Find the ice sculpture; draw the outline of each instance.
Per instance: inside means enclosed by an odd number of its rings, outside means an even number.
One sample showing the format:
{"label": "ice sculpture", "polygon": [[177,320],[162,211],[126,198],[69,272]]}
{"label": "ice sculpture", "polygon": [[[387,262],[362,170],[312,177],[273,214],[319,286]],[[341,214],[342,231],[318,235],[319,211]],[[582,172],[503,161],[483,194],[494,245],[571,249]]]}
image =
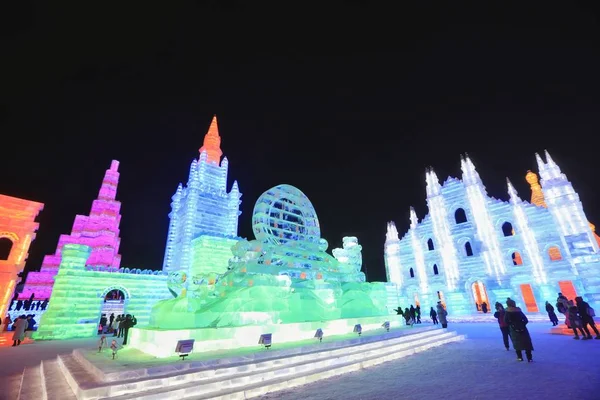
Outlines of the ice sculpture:
{"label": "ice sculpture", "polygon": [[90,258],[86,260],[86,265],[97,267],[109,267],[117,269],[120,267],[121,256],[118,252],[120,244],[119,227],[121,217],[120,212],[121,203],[116,198],[119,176],[118,168],[120,162],[113,160],[103,179],[97,199],[93,201],[89,216],[81,215],[76,215],[70,235],[60,235],[55,255],[45,255],[40,272],[29,272],[24,289],[19,295],[19,299],[29,299],[33,293],[36,300],[50,299],[54,282],[54,278],[58,271],[61,260],[62,248],[67,244],[79,244],[91,246]]}
{"label": "ice sculpture", "polygon": [[598,249],[599,238],[594,231],[594,226],[588,222],[577,194],[571,184],[550,155],[545,152],[546,163],[537,153],[536,158],[542,180],[541,185],[535,172],[527,171],[526,179],[531,187],[531,203],[521,200],[513,186],[508,182],[509,202],[502,201],[488,196],[480,177],[469,157],[461,157],[462,180],[449,177],[442,186],[432,169],[426,172],[428,215],[419,222],[413,209],[410,215],[411,226],[406,236],[399,240],[395,224],[389,222],[384,254],[389,281],[397,288],[388,292],[399,294],[391,297],[389,306],[420,304],[426,309],[440,300],[446,304],[451,316],[473,316],[482,311],[481,303],[486,302],[489,307],[497,301],[504,302],[507,297],[520,300],[528,312],[544,312],[543,305],[547,299],[553,304],[559,291],[571,299],[580,294],[600,308],[600,253]]}
{"label": "ice sculpture", "polygon": [[[199,158],[191,162],[187,187],[179,185],[172,199],[169,228],[163,270],[174,274],[173,281],[185,281],[190,277],[201,274],[214,272],[215,265],[222,264],[222,257],[214,257],[214,251],[222,253],[224,248],[229,258],[229,250],[237,236],[238,222],[241,194],[236,181],[234,181],[230,192],[226,191],[228,170],[228,161],[226,157],[220,160],[222,153],[220,147],[221,139],[219,135],[216,115],[212,121],[201,148]],[[212,251],[202,251],[206,248],[202,241],[198,242],[199,237],[210,237]],[[183,290],[185,285],[172,285],[172,291]]]}
{"label": "ice sculpture", "polygon": [[166,285],[166,276],[160,271],[105,267],[93,267],[85,264],[93,252],[93,247],[77,244],[65,244],[61,253],[61,263],[55,278],[54,289],[46,312],[42,315],[37,332],[33,333],[36,339],[63,339],[94,336],[97,331],[101,313],[106,313],[108,317],[111,310],[106,311],[105,295],[114,290],[118,290],[124,295],[122,312],[135,315],[140,325],[147,324],[152,306],[158,301],[170,297]]}
{"label": "ice sculpture", "polygon": [[287,323],[310,321],[323,321],[344,318],[377,316],[389,314],[386,305],[387,294],[384,284],[366,283],[364,274],[360,270],[362,262],[361,247],[355,237],[344,237],[342,248],[333,250],[334,257],[326,253],[328,243],[320,237],[319,223],[315,210],[308,198],[298,189],[289,185],[278,185],[263,193],[255,204],[252,221],[255,240],[239,240],[231,249],[231,260],[220,267],[227,267],[225,273],[215,273],[193,282],[194,294],[182,290],[177,298],[159,302],[153,310],[150,326],[162,329],[177,329]]}
{"label": "ice sculpture", "polygon": [[18,274],[23,271],[27,258],[30,245],[35,238],[39,225],[35,220],[37,216],[44,208],[44,204],[32,201],[4,195],[0,195],[0,318],[4,319],[9,303],[12,299],[18,279]]}

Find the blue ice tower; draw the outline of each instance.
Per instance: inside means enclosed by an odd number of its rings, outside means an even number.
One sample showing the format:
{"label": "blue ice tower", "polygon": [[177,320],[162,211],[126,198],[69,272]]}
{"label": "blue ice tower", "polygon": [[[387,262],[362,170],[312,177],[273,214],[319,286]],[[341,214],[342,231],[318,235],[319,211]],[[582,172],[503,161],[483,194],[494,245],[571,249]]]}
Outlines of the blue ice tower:
{"label": "blue ice tower", "polygon": [[196,260],[206,257],[194,253],[200,251],[202,246],[208,249],[206,238],[210,239],[208,247],[214,248],[215,244],[222,243],[223,259],[217,269],[226,269],[229,248],[237,237],[241,197],[237,182],[233,182],[231,191],[227,193],[228,161],[226,157],[221,160],[220,137],[218,131],[217,120],[215,115],[204,139],[204,143],[200,150],[200,157],[191,162],[187,186],[180,184],[172,198],[169,229],[163,266],[163,270],[170,273],[175,272],[187,273],[192,277],[197,270]]}

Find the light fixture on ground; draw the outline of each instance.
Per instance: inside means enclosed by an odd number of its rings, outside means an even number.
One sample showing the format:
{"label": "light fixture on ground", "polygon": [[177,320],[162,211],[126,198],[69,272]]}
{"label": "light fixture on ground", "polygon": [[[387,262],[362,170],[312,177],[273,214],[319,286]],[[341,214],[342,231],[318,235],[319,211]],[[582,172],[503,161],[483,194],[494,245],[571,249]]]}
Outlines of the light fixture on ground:
{"label": "light fixture on ground", "polygon": [[389,321],[385,321],[382,325],[383,328],[386,329],[387,332],[389,332],[390,328],[390,323]]}
{"label": "light fixture on ground", "polygon": [[323,336],[323,332],[321,328],[320,328],[316,330],[314,337],[319,339],[319,342],[322,342]]}
{"label": "light fixture on ground", "polygon": [[189,339],[185,340],[179,340],[177,343],[175,351],[183,361],[185,357],[189,356],[193,349],[195,340],[193,339]]}
{"label": "light fixture on ground", "polygon": [[358,333],[359,337],[360,336],[362,332],[362,328],[361,324],[356,324],[354,327],[353,331],[354,333]]}
{"label": "light fixture on ground", "polygon": [[272,335],[273,334],[270,333],[266,334],[261,334],[260,338],[258,343],[264,345],[265,348],[268,349],[271,347]]}

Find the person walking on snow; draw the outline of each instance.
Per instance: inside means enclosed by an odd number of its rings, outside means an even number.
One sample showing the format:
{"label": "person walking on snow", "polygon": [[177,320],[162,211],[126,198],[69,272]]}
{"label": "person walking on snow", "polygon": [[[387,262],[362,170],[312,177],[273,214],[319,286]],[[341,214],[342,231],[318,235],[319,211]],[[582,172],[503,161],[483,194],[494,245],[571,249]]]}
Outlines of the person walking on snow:
{"label": "person walking on snow", "polygon": [[504,319],[506,313],[504,308],[501,303],[497,302],[495,304],[496,313],[495,311],[494,316],[498,321],[499,325],[502,334],[503,340],[504,345],[507,351],[509,351],[509,345],[510,329],[508,325]]}
{"label": "person walking on snow", "polygon": [[24,314],[23,316],[18,317],[13,325],[14,331],[13,338],[13,343],[12,347],[19,346],[24,339],[25,331],[28,326],[28,322]]}
{"label": "person walking on snow", "polygon": [[438,301],[437,306],[437,314],[439,318],[439,322],[441,323],[442,327],[443,328],[447,328],[447,312],[440,301]]}
{"label": "person walking on snow", "polygon": [[528,324],[528,320],[526,316],[516,304],[514,300],[507,298],[506,302],[507,306],[504,318],[505,322],[509,327],[510,335],[514,348],[516,352],[518,361],[523,361],[522,351],[525,351],[528,362],[532,362],[532,351],[534,350],[531,337],[526,326]]}
{"label": "person walking on snow", "polygon": [[437,316],[437,312],[433,309],[435,308],[431,307],[430,314],[430,316],[434,325],[437,325],[438,323]]}
{"label": "person walking on snow", "polygon": [[578,307],[574,304],[573,300],[569,300],[568,304],[568,308],[566,313],[567,319],[569,323],[568,325],[573,331],[575,336],[574,337],[575,340],[580,340],[579,333],[581,333],[583,339],[586,340],[587,336],[584,332],[582,325],[582,321],[581,317],[578,313]]}
{"label": "person walking on snow", "polygon": [[554,310],[554,307],[547,301],[546,300],[545,306],[548,316],[553,325],[554,326],[558,325],[558,319]]}
{"label": "person walking on snow", "polygon": [[588,324],[596,334],[596,339],[600,339],[600,334],[595,324],[594,319],[595,314],[594,309],[590,307],[588,303],[583,301],[583,297],[579,296],[575,298],[578,313],[581,319],[581,326],[586,335],[586,339],[593,339],[587,327]]}

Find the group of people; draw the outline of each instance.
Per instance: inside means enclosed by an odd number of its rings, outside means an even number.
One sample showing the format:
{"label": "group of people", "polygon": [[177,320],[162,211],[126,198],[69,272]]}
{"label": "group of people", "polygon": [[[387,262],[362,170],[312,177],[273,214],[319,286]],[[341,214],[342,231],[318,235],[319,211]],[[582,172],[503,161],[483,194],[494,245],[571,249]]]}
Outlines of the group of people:
{"label": "group of people", "polygon": [[[516,352],[518,361],[523,361],[523,351],[524,351],[528,362],[533,362],[532,356],[533,346],[531,337],[527,328],[528,320],[526,316],[516,304],[514,300],[507,298],[506,302],[507,308],[498,302],[495,305],[496,311],[494,316],[498,321],[506,351],[510,350],[509,343],[509,338]],[[558,293],[557,308],[559,312],[565,315],[566,324],[575,334],[574,339],[579,339],[578,330],[581,334],[583,339],[592,339],[588,326],[596,333],[596,339],[600,339],[600,335],[594,321],[595,312],[592,307],[579,296],[575,298],[575,302],[568,300],[562,293]],[[551,321],[554,327],[558,325],[558,319],[551,304],[546,301],[546,310]]]}
{"label": "group of people", "polygon": [[18,346],[24,341],[25,337],[31,338],[31,334],[34,330],[37,322],[35,320],[33,314],[27,315],[21,315],[13,321],[10,320],[10,316],[7,316],[7,321],[5,318],[5,324],[8,328],[12,323],[13,332],[14,330],[12,339],[13,341],[12,347]]}
{"label": "group of people", "polygon": [[[411,304],[410,308],[405,308],[403,311],[402,306],[395,310],[398,315],[402,315],[405,319],[406,325],[410,326],[421,323],[421,313],[420,304],[415,307]],[[447,328],[447,316],[448,314],[445,308],[439,300],[436,307],[437,308],[431,307],[430,312],[430,317],[434,325],[441,323],[443,328]]]}
{"label": "group of people", "polygon": [[[559,312],[565,316],[565,322],[568,328],[573,330],[574,334],[574,339],[580,340],[579,332],[581,335],[581,339],[585,340],[592,339],[589,327],[596,335],[595,339],[600,339],[600,333],[594,322],[595,312],[593,308],[579,296],[575,297],[575,301],[567,299],[562,293],[558,293],[556,307]],[[554,311],[554,307],[547,301],[545,307],[550,320],[554,326],[559,325],[558,318]]]}
{"label": "group of people", "polygon": [[100,320],[98,328],[98,334],[108,334],[112,333],[114,337],[123,338],[123,345],[127,344],[128,335],[129,329],[137,324],[137,320],[134,315],[126,314],[128,315],[122,314],[115,317],[114,312],[107,319],[106,314],[102,314]]}

